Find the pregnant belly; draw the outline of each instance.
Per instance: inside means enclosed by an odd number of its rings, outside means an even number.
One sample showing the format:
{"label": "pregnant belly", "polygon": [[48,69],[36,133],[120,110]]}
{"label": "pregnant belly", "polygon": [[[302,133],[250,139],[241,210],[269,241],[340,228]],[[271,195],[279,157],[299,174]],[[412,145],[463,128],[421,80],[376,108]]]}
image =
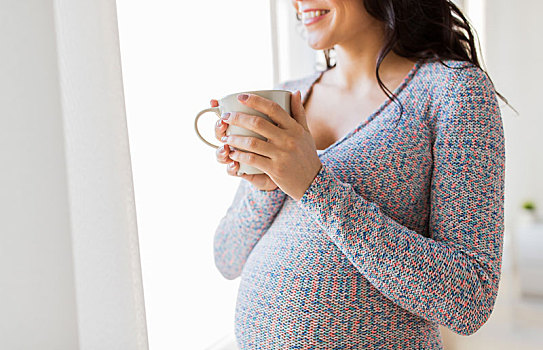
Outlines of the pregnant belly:
{"label": "pregnant belly", "polygon": [[357,349],[356,345],[365,346],[389,346],[397,341],[399,346],[406,338],[413,338],[413,328],[428,339],[431,324],[409,313],[395,305],[369,283],[333,243],[324,237],[322,232],[297,233],[295,229],[278,231],[274,225],[255,247],[245,265],[242,273],[236,306],[236,335],[241,349],[269,349],[306,348],[309,344],[324,349]]}

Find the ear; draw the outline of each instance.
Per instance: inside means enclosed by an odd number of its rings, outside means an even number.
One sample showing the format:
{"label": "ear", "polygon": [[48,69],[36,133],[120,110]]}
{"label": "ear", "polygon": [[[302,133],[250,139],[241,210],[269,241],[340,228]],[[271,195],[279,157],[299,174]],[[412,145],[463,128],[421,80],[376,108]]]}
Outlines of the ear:
{"label": "ear", "polygon": [[297,0],[293,0],[291,1],[294,8],[295,8],[296,12],[300,12],[299,9],[298,2]]}

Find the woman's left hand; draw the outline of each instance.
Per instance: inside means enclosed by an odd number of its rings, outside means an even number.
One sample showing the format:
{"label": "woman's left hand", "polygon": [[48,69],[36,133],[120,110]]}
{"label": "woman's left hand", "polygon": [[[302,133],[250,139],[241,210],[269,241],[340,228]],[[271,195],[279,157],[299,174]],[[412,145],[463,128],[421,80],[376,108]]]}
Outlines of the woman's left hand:
{"label": "woman's left hand", "polygon": [[[322,164],[316,150],[316,146],[307,124],[305,112],[302,104],[300,90],[291,95],[291,107],[292,117],[281,107],[276,103],[268,99],[252,94],[243,94],[238,96],[238,100],[245,105],[269,116],[277,125],[275,125],[264,118],[239,112],[232,112],[228,118],[224,120],[227,124],[234,125],[250,130],[267,138],[267,142],[254,137],[235,135],[228,136],[222,141],[235,148],[235,152],[230,152],[230,158],[234,160],[260,169],[268,175],[282,191],[297,201],[302,197],[320,171]],[[241,148],[250,152],[238,150]]]}

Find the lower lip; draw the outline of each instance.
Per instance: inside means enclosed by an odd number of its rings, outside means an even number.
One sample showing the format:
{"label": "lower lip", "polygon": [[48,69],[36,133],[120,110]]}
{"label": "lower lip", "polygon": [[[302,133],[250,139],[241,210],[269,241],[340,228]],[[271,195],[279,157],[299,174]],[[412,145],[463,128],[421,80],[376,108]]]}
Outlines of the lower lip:
{"label": "lower lip", "polygon": [[329,14],[329,11],[328,13],[321,15],[317,17],[309,18],[311,19],[307,19],[302,23],[305,25],[309,25],[317,22],[324,18],[325,16]]}

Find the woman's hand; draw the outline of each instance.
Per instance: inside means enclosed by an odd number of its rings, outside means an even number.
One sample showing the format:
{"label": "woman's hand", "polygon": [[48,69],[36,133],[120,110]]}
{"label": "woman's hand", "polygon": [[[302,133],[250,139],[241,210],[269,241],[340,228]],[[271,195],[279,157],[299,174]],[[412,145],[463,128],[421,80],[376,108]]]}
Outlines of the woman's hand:
{"label": "woman's hand", "polygon": [[[224,119],[225,123],[242,127],[255,132],[267,138],[267,142],[254,137],[235,135],[223,136],[219,139],[226,144],[235,148],[235,152],[229,151],[229,159],[256,167],[265,172],[273,182],[294,199],[298,201],[309,187],[320,170],[322,166],[313,138],[309,131],[304,110],[301,99],[301,95],[298,90],[291,98],[291,105],[292,117],[276,103],[268,99],[252,94],[243,94],[238,96],[238,100],[249,107],[269,116],[277,126],[260,117],[237,112],[232,112],[228,118]],[[239,151],[240,148],[250,152]]]}
{"label": "woman's hand", "polygon": [[[267,174],[251,174],[253,175],[243,174],[240,176],[236,175],[239,168],[239,162],[234,161],[229,157],[230,149],[228,145],[225,144],[216,150],[216,157],[218,162],[224,164],[228,164],[227,171],[228,175],[242,177],[248,181],[260,190],[270,191],[274,190],[278,187],[270,178]],[[220,141],[222,137],[226,136],[227,124],[222,121],[222,119],[219,119],[215,126],[215,136]],[[217,107],[219,102],[213,98],[210,102],[212,107]]]}

